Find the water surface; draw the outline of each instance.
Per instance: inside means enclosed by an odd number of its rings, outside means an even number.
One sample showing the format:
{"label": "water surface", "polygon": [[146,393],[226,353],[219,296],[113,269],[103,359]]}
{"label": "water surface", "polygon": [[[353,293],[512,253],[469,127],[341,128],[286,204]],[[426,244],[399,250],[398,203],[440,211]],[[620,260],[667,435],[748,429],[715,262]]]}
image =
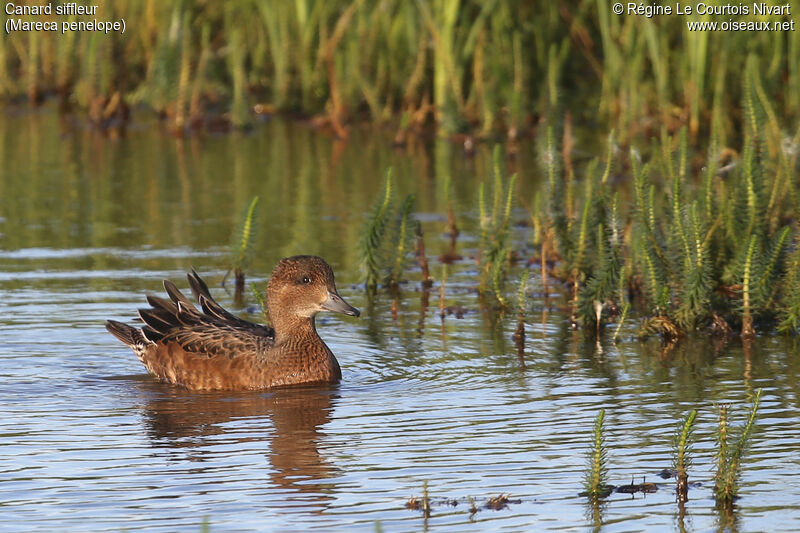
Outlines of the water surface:
{"label": "water surface", "polygon": [[[760,336],[751,347],[693,337],[667,353],[657,341],[637,342],[632,319],[615,346],[608,334],[597,344],[569,327],[557,286],[546,305],[538,271],[531,265],[525,352],[521,358],[512,340],[514,316],[498,319],[481,308],[475,293],[474,234],[477,185],[489,177],[489,149],[481,145],[473,159],[446,142],[393,150],[380,130],[358,131],[343,145],[295,123],[262,123],[252,133],[176,141],[151,124],[136,125],[119,141],[61,123],[47,110],[34,114],[4,115],[0,126],[0,362],[0,529],[11,531],[200,531],[205,520],[214,531],[375,531],[378,522],[383,531],[717,531],[795,531],[800,529],[800,440],[797,345],[791,338]],[[341,385],[254,393],[196,393],[152,381],[131,352],[103,329],[105,318],[133,322],[146,293],[160,293],[163,277],[186,287],[185,272],[193,266],[207,278],[218,301],[234,308],[230,292],[219,285],[229,265],[228,243],[239,215],[255,194],[260,197],[260,232],[248,279],[262,286],[279,257],[299,253],[321,254],[334,266],[341,295],[363,311],[361,319],[320,315],[318,329],[341,362],[344,376]],[[357,238],[389,165],[394,168],[398,196],[415,192],[435,277],[441,270],[436,257],[447,251],[445,185],[449,181],[462,235],[457,245],[464,259],[451,267],[446,288],[447,306],[461,306],[464,318],[439,319],[438,284],[428,296],[418,287],[419,269],[412,265],[396,319],[386,294],[369,303],[360,284]],[[730,402],[734,424],[741,424],[757,388],[764,388],[761,414],[741,480],[741,497],[731,518],[715,510],[712,494],[716,404]],[[660,490],[648,495],[614,494],[596,511],[580,496],[594,417],[605,408],[611,484],[656,481]],[[699,409],[689,500],[683,516],[676,506],[672,482],[656,476],[671,465],[671,441],[679,420],[692,408]],[[520,172],[520,199],[529,201],[541,183],[534,149],[524,147],[512,167]],[[433,505],[431,517],[404,507],[410,496],[421,497],[426,483]],[[514,501],[506,509],[470,511],[470,498],[479,507],[501,493]],[[522,224],[514,232],[524,253],[529,236]],[[256,320],[252,301],[240,313]],[[521,261],[510,274],[513,281],[527,265]]]}

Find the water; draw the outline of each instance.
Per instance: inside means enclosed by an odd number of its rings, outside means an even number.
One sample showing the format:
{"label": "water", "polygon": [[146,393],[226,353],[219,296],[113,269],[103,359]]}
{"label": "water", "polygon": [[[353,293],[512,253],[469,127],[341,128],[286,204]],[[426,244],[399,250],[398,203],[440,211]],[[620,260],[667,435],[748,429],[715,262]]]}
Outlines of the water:
{"label": "water", "polygon": [[[717,531],[795,531],[800,529],[800,425],[797,418],[799,358],[794,340],[760,336],[749,349],[735,339],[725,343],[696,337],[665,353],[657,341],[637,342],[631,322],[615,346],[607,335],[599,346],[569,328],[560,297],[546,307],[536,269],[532,270],[525,354],[521,359],[512,340],[514,317],[498,321],[480,308],[474,290],[475,191],[490,169],[487,149],[468,160],[451,144],[392,151],[379,131],[357,131],[347,144],[337,143],[294,123],[262,123],[252,134],[175,141],[149,123],[133,128],[125,139],[108,141],[88,131],[60,126],[54,113],[46,111],[0,119],[0,324],[0,531],[202,531],[205,522],[212,531],[375,531],[379,522],[383,531]],[[361,319],[326,315],[318,320],[320,333],[340,360],[344,376],[341,385],[254,393],[194,393],[152,381],[131,352],[103,329],[105,318],[132,322],[147,293],[161,293],[160,280],[169,277],[185,288],[184,273],[194,266],[207,278],[218,301],[232,308],[232,295],[219,285],[229,263],[228,243],[239,214],[256,194],[261,198],[259,239],[247,279],[262,286],[279,257],[297,253],[323,254],[334,266],[341,295],[363,311]],[[426,301],[416,282],[406,284],[396,320],[386,295],[369,306],[359,282],[357,237],[389,165],[394,166],[398,195],[415,192],[435,277],[441,268],[435,257],[449,249],[444,227],[445,178],[451,177],[454,205],[462,231],[458,250],[466,257],[448,272],[447,305],[463,307],[464,317],[439,320],[438,285]],[[712,496],[715,404],[730,401],[734,425],[742,424],[755,389],[765,389],[757,431],[744,465],[740,498],[731,517],[716,510]],[[651,495],[615,493],[596,511],[580,495],[594,417],[605,408],[611,484],[654,481],[660,489]],[[671,482],[656,475],[671,464],[671,441],[678,422],[693,407],[699,411],[688,505],[680,515]],[[522,198],[531,198],[540,183],[532,147],[517,158]],[[422,498],[425,482],[433,505],[430,518],[404,506],[410,497]],[[501,511],[483,508],[489,497],[507,493],[512,502]],[[252,307],[236,311],[256,320]],[[515,230],[523,247],[526,228]],[[470,513],[470,497],[480,509]]]}

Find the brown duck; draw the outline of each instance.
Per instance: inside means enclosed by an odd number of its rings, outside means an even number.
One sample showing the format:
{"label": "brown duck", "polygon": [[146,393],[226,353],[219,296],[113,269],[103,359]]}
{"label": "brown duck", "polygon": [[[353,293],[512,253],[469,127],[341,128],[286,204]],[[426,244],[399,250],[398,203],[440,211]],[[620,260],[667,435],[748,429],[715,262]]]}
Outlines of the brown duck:
{"label": "brown duck", "polygon": [[170,300],[147,295],[151,308],[138,310],[145,325],[141,330],[113,320],[106,321],[107,330],[133,350],[149,372],[160,380],[198,390],[218,389],[241,390],[263,389],[293,384],[334,382],[341,379],[341,370],[336,358],[316,332],[314,315],[323,310],[339,312],[351,316],[359,316],[359,311],[344,301],[337,293],[332,268],[321,258],[314,256],[295,256],[282,259],[275,268],[267,285],[266,303],[273,327],[248,322],[229,313],[212,298],[205,283],[194,270],[187,276],[200,310],[167,279],[163,283]]}

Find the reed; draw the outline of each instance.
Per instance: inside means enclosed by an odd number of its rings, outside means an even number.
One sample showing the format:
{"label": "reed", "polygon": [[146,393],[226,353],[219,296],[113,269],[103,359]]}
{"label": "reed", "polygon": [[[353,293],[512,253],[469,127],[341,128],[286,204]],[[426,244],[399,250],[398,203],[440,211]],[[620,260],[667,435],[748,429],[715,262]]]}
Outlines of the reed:
{"label": "reed", "polygon": [[247,128],[251,126],[252,121],[248,101],[248,92],[246,74],[246,55],[244,38],[240,29],[236,28],[231,29],[230,51],[228,55],[228,65],[232,81],[232,100],[230,114],[230,119],[233,126],[239,128]]}
{"label": "reed", "polygon": [[[13,33],[0,44],[0,98],[10,102],[24,97],[36,106],[50,93],[89,112],[88,90],[107,101],[117,92],[123,100],[148,107],[181,125],[188,101],[239,126],[250,123],[250,105],[257,103],[264,109],[319,115],[339,134],[346,135],[349,122],[365,119],[377,122],[392,121],[408,134],[432,117],[440,133],[474,133],[482,137],[517,139],[531,125],[533,110],[543,109],[546,117],[560,115],[563,96],[597,102],[600,120],[615,128],[624,142],[660,123],[673,133],[685,125],[692,143],[708,131],[702,116],[718,116],[712,123],[739,120],[729,107],[750,91],[771,125],[778,116],[797,117],[800,112],[800,70],[796,64],[799,39],[793,31],[780,39],[767,32],[691,32],[681,17],[654,19],[614,16],[606,3],[598,0],[579,0],[566,11],[559,4],[469,0],[417,1],[310,0],[252,5],[251,0],[231,0],[223,4],[186,0],[179,2],[126,2],[103,7],[108,18],[125,19],[130,31],[124,35],[57,34],[53,32]],[[749,81],[740,88],[729,82],[745,72]],[[725,17],[707,16],[703,20],[723,22]],[[717,98],[719,86],[725,87],[725,94]]]}

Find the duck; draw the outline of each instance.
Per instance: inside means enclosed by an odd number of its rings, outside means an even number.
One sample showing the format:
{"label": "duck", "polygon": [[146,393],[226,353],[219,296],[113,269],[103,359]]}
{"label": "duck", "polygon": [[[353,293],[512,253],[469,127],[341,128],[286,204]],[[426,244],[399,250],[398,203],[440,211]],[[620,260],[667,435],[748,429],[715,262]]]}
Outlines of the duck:
{"label": "duck", "polygon": [[337,383],[343,377],[337,359],[315,330],[315,316],[322,311],[332,311],[355,317],[360,315],[359,310],[347,303],[337,292],[332,268],[324,259],[311,255],[299,255],[281,259],[274,268],[266,287],[266,306],[272,325],[268,326],[247,321],[227,311],[213,299],[207,285],[194,269],[186,275],[196,303],[187,298],[170,280],[164,280],[163,285],[169,299],[148,295],[146,299],[151,308],[139,309],[139,315],[145,326],[139,328],[109,319],[105,325],[107,330],[124,344],[131,348],[150,374],[160,381],[195,390],[260,390],[293,385]]}

